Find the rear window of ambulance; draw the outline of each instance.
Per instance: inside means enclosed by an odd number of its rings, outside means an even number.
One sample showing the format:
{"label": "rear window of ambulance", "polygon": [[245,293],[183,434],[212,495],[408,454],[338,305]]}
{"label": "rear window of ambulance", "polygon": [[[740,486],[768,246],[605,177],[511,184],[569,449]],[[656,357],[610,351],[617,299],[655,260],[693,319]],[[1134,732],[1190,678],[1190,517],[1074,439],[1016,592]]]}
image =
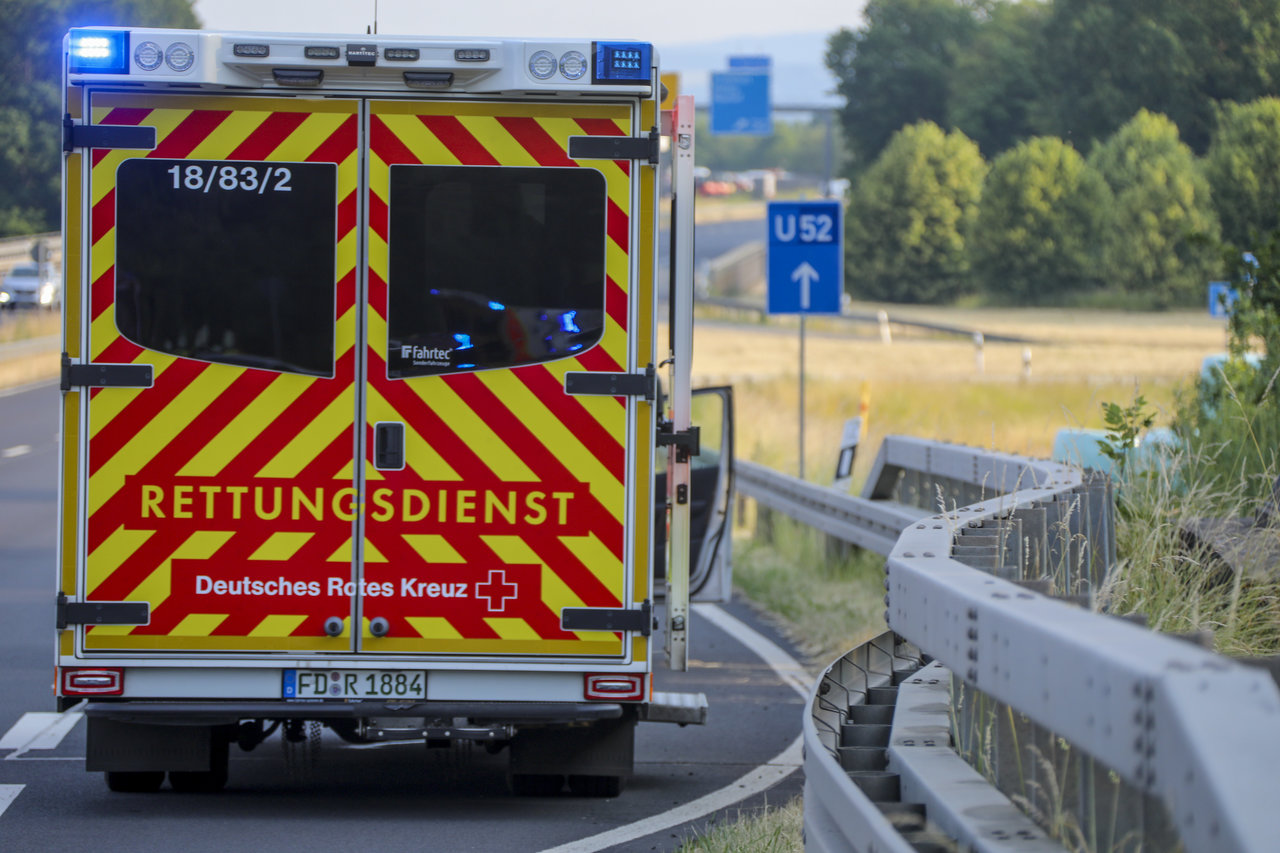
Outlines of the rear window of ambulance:
{"label": "rear window of ambulance", "polygon": [[585,168],[394,165],[390,168],[387,375],[397,378],[534,364],[573,356],[597,344],[603,333],[605,314],[606,185],[600,172]]}
{"label": "rear window of ambulance", "polygon": [[116,228],[115,315],[118,330],[142,347],[184,357],[285,372],[331,376],[334,361],[335,263],[337,168],[335,164],[180,160],[140,158],[122,162],[116,174]]}

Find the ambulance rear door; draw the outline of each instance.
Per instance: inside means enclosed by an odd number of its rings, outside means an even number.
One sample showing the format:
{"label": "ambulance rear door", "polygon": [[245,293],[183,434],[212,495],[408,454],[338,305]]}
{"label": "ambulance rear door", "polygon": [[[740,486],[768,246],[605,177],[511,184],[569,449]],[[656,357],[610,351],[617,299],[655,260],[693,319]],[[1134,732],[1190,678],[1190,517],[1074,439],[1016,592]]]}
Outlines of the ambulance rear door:
{"label": "ambulance rear door", "polygon": [[[639,136],[654,123],[654,104],[621,97],[613,101],[370,100],[368,111],[369,158],[364,519],[361,650],[378,654],[419,653],[451,657],[647,660],[653,408],[644,394],[569,393],[583,374],[643,376],[652,356],[653,166],[634,160],[574,159],[570,141],[574,137]],[[587,630],[607,623],[628,630]]]}
{"label": "ambulance rear door", "polygon": [[85,377],[82,442],[68,452],[85,473],[78,588],[62,590],[84,601],[146,603],[145,623],[81,628],[81,651],[138,653],[351,652],[350,620],[356,592],[354,533],[357,513],[354,454],[359,178],[359,100],[121,92],[86,86],[87,114],[93,125],[153,127],[154,149],[97,148],[87,158],[88,255],[75,294],[86,318],[79,334],[93,368]]}

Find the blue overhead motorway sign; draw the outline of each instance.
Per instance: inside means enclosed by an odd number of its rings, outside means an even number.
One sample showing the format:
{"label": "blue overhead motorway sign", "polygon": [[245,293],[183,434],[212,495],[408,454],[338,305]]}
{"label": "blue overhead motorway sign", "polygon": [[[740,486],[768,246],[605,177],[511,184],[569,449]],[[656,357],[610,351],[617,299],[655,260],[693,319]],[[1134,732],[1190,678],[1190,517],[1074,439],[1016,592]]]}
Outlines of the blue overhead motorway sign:
{"label": "blue overhead motorway sign", "polygon": [[768,313],[773,314],[809,314],[840,313],[843,287],[843,244],[842,205],[838,200],[801,202],[775,202],[769,204],[766,222],[768,230]]}
{"label": "blue overhead motorway sign", "polygon": [[729,57],[729,71],[713,73],[711,77],[711,111],[710,132],[714,135],[757,135],[766,136],[772,134],[772,108],[770,98],[770,58],[766,56]]}

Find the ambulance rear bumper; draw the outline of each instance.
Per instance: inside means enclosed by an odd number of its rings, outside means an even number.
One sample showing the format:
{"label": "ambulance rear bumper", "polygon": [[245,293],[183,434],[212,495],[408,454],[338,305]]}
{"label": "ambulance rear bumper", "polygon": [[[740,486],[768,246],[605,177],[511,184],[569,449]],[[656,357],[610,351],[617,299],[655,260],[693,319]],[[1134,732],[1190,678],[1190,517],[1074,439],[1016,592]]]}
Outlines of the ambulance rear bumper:
{"label": "ambulance rear bumper", "polygon": [[530,724],[550,723],[567,724],[617,719],[623,716],[623,706],[618,703],[590,702],[568,703],[534,702],[475,702],[443,701],[397,702],[375,701],[183,701],[95,700],[85,704],[83,711],[86,716],[116,721],[165,725],[194,725],[207,726],[230,725],[246,719],[279,719],[330,720],[405,717],[432,719],[467,718],[477,723]]}

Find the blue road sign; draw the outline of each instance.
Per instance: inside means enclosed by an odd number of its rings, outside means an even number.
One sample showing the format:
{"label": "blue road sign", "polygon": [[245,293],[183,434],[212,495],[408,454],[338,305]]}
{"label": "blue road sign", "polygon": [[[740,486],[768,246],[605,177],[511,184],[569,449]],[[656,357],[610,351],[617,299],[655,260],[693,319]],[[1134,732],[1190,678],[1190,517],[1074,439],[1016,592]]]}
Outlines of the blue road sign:
{"label": "blue road sign", "polygon": [[769,204],[766,221],[768,232],[768,313],[773,314],[809,314],[840,313],[843,285],[843,245],[842,204],[834,200],[803,202],[774,202]]}
{"label": "blue road sign", "polygon": [[1213,281],[1208,284],[1208,306],[1211,317],[1222,318],[1228,317],[1239,297],[1238,289],[1230,287],[1227,282],[1219,281]]}
{"label": "blue road sign", "polygon": [[745,71],[718,72],[711,75],[711,111],[710,132],[714,135],[743,135],[766,136],[772,134],[772,111],[769,94],[770,74],[744,70]]}
{"label": "blue road sign", "polygon": [[747,55],[743,56],[732,56],[728,58],[728,66],[730,70],[735,72],[754,71],[760,73],[768,73],[771,67],[771,57],[767,55]]}

